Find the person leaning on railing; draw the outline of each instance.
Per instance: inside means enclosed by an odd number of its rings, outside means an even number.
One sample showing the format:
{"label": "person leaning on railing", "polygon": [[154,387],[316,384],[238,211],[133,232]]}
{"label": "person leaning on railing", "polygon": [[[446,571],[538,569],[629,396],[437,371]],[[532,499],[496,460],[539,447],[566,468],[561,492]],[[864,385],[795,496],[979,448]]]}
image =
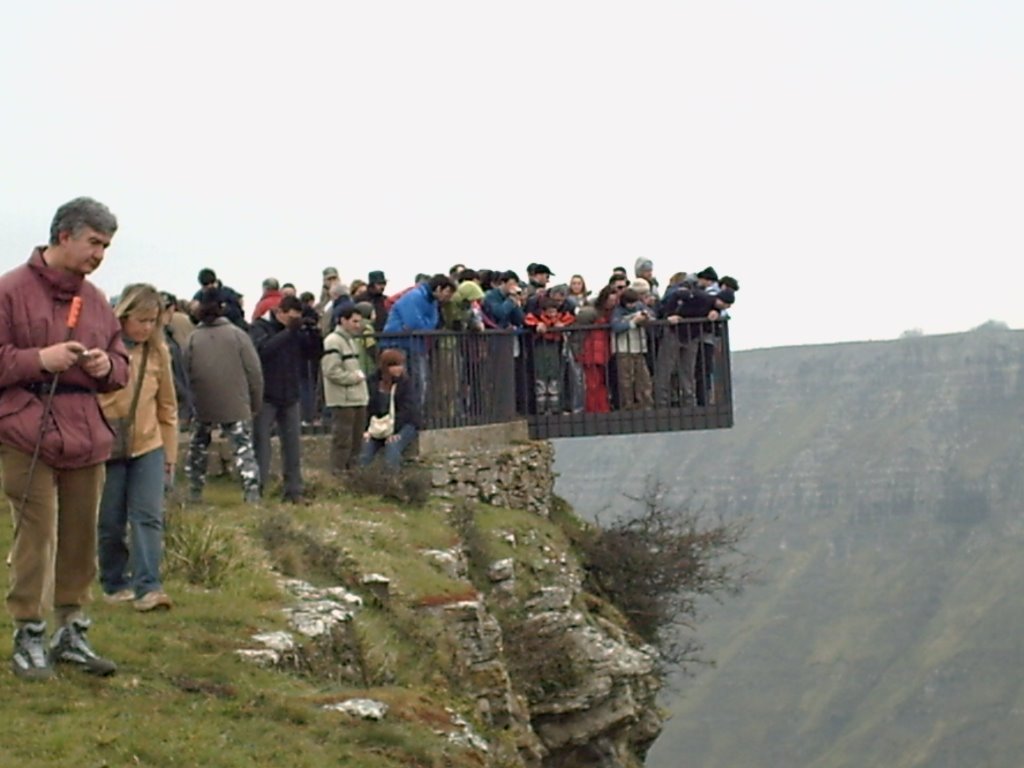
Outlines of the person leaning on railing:
{"label": "person leaning on railing", "polygon": [[[610,399],[607,385],[608,365],[611,356],[609,331],[605,327],[577,330],[577,335],[581,337],[577,358],[583,369],[585,398],[583,410],[587,413],[606,413],[610,411]],[[580,309],[576,316],[576,323],[581,326],[604,325],[608,316],[599,316],[596,307],[586,306]]]}
{"label": "person leaning on railing", "polygon": [[681,396],[680,407],[690,407],[696,403],[695,367],[705,323],[685,322],[703,318],[711,321],[718,320],[721,311],[729,308],[734,300],[734,292],[728,288],[715,295],[696,287],[680,287],[665,300],[662,310],[665,318],[669,324],[675,326],[676,335],[666,328],[655,365],[655,397],[657,407],[668,407],[671,403],[669,386],[673,370],[679,371]]}
{"label": "person leaning on railing", "polygon": [[616,359],[620,410],[649,409],[653,406],[652,385],[646,362],[647,344],[646,324],[656,318],[644,301],[637,289],[630,287],[619,294],[619,302],[612,315],[613,351]]}

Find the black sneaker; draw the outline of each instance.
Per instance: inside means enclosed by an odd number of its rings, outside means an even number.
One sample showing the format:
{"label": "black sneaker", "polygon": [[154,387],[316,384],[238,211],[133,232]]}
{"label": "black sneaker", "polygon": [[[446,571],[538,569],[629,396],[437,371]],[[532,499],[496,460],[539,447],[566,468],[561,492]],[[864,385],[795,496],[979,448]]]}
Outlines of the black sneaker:
{"label": "black sneaker", "polygon": [[46,626],[42,621],[24,624],[15,631],[14,638],[14,651],[11,664],[12,670],[17,677],[29,680],[44,680],[54,677],[54,672],[46,650],[45,638]]}
{"label": "black sneaker", "polygon": [[86,638],[86,633],[92,623],[87,619],[78,618],[59,628],[50,641],[50,664],[63,663],[72,664],[86,672],[100,676],[108,676],[114,674],[117,668],[115,663],[96,654],[90,646]]}

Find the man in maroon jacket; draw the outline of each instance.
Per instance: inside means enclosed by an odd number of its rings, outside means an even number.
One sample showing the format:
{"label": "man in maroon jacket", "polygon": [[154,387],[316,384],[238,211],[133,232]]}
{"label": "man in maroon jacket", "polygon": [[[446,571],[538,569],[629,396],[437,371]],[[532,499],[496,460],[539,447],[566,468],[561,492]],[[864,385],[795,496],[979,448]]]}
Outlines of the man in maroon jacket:
{"label": "man in maroon jacket", "polygon": [[[102,292],[84,279],[101,264],[118,224],[107,207],[89,198],[78,198],[58,208],[51,225],[49,245],[35,248],[27,263],[0,276],[0,462],[4,491],[13,508],[14,532],[7,607],[16,625],[12,670],[23,679],[44,679],[53,676],[53,663],[67,663],[94,674],[112,675],[117,665],[95,653],[85,638],[90,622],[81,614],[96,575],[97,511],[113,436],[99,409],[96,394],[124,388],[129,374],[127,353],[121,338],[121,328]],[[57,628],[47,648],[45,616],[49,611],[49,584]],[[77,324],[68,321],[74,298],[82,299]]]}

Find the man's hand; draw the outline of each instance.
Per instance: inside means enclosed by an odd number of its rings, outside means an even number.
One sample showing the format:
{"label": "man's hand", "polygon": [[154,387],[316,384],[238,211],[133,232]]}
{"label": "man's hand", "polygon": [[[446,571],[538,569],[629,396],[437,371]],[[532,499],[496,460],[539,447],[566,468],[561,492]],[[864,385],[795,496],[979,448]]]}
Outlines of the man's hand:
{"label": "man's hand", "polygon": [[678,315],[672,315],[667,318],[667,322],[671,325],[676,325],[682,322],[683,318]]}
{"label": "man's hand", "polygon": [[74,341],[68,341],[59,343],[40,349],[39,356],[41,369],[50,373],[60,373],[67,370],[79,361],[81,355],[85,352],[85,348],[81,343]]}
{"label": "man's hand", "polygon": [[538,323],[536,327],[536,332],[541,335],[547,331],[547,326],[543,323]]}
{"label": "man's hand", "polygon": [[101,379],[107,376],[111,370],[112,364],[109,357],[105,351],[98,348],[94,348],[84,353],[80,358],[80,365],[86,373],[94,378]]}

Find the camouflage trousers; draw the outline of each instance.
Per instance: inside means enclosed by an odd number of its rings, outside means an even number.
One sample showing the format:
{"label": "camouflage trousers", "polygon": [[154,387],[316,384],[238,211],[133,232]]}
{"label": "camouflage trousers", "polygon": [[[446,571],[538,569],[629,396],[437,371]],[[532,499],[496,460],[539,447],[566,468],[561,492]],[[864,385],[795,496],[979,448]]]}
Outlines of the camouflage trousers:
{"label": "camouflage trousers", "polygon": [[223,436],[232,442],[235,467],[241,479],[243,489],[247,496],[259,493],[259,473],[255,455],[251,423],[247,421],[216,423],[194,421],[185,468],[185,472],[189,480],[190,495],[199,496],[205,486],[208,461],[208,451],[214,429],[219,426]]}

